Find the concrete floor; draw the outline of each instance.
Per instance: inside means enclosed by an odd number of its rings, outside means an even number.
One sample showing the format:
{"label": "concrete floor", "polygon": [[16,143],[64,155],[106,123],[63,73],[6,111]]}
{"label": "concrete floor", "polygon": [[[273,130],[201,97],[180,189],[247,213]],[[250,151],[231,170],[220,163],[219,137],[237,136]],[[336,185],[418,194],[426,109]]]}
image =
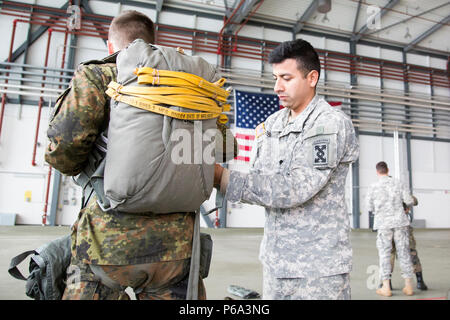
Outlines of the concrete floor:
{"label": "concrete floor", "polygon": [[[352,231],[353,257],[353,269],[351,276],[352,299],[358,300],[441,299],[447,299],[450,288],[450,229],[416,229],[415,233],[417,248],[424,271],[424,279],[429,288],[429,291],[416,291],[415,295],[411,297],[404,296],[401,291],[403,283],[397,262],[394,272],[392,283],[394,289],[392,297],[388,298],[379,297],[375,292],[375,286],[377,282],[375,271],[377,267],[378,260],[375,242],[376,233],[366,230],[356,230]],[[205,281],[208,299],[221,300],[228,296],[237,299],[242,299],[227,292],[228,285],[236,285],[262,293],[262,268],[258,258],[259,245],[262,237],[263,229],[231,228],[225,229],[205,229],[201,230],[211,234],[214,242],[213,258],[209,276]],[[0,300],[20,300],[29,299],[25,294],[25,282],[12,278],[7,272],[10,260],[14,256],[24,251],[36,248],[41,245],[69,232],[69,227],[13,226],[0,226],[0,292]],[[19,266],[23,274],[28,275],[28,259]]]}

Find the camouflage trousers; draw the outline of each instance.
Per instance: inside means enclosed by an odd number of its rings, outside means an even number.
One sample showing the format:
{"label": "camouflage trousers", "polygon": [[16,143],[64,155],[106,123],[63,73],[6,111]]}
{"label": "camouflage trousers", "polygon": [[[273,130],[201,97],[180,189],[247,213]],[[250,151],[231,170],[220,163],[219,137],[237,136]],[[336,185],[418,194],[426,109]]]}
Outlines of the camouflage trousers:
{"label": "camouflage trousers", "polygon": [[408,226],[389,229],[378,229],[376,244],[378,250],[380,271],[380,281],[391,279],[391,262],[390,262],[392,246],[392,242],[394,241],[396,248],[399,260],[403,278],[413,278],[413,268],[409,248],[409,243]]}
{"label": "camouflage trousers", "polygon": [[[416,243],[413,232],[413,228],[410,226],[408,227],[409,233],[409,241],[410,253],[413,266],[414,270],[414,273],[422,272],[422,268],[421,264],[416,248]],[[395,242],[393,241],[392,240],[391,260],[390,258],[391,264],[391,273],[393,272],[396,255],[396,251]]]}
{"label": "camouflage trousers", "polygon": [[276,278],[264,271],[263,276],[263,299],[266,300],[350,300],[351,298],[350,277],[348,273],[324,277],[314,278]]}
{"label": "camouflage trousers", "polygon": [[[63,295],[63,300],[129,300],[130,298],[124,290],[128,287],[132,288],[138,300],[186,300],[186,295],[189,275],[190,259],[131,265],[118,266],[106,265],[101,267],[108,277],[118,283],[123,289],[111,288],[102,283],[99,276],[93,273],[89,265],[80,263],[73,258],[71,264],[67,270],[67,285]],[[198,300],[206,300],[206,291],[202,279],[199,279],[198,290]]]}

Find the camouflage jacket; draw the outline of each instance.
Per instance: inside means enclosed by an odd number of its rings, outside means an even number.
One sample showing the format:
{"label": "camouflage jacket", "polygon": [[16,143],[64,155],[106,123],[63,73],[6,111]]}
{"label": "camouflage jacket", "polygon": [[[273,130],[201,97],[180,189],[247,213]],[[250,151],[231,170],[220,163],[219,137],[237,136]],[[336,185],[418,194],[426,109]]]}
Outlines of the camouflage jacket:
{"label": "camouflage jacket", "polygon": [[238,201],[265,206],[265,221],[264,234],[260,250],[260,260],[271,275],[280,278],[308,278],[322,277],[350,272],[352,265],[352,255],[349,219],[345,202],[345,182],[350,163],[354,162],[359,156],[359,146],[351,120],[340,110],[332,107],[316,95],[304,111],[289,123],[289,109],[283,109],[268,117],[266,121],[256,128],[256,148],[251,160],[252,164],[249,174],[234,171],[230,172],[229,182],[226,193],[229,201]]}
{"label": "camouflage jacket", "polygon": [[366,202],[368,210],[373,212],[374,216],[374,224],[373,229],[387,229],[401,227],[410,225],[410,222],[404,210],[403,203],[407,206],[413,205],[414,200],[408,189],[398,180],[388,176],[381,176],[376,183],[371,185],[366,196]]}
{"label": "camouflage jacket", "polygon": [[[72,227],[72,255],[84,263],[104,265],[124,265],[183,259],[190,257],[194,217],[192,213],[154,214],[127,214],[102,211],[97,203],[97,196],[92,196],[86,207],[81,210],[77,219]],[[50,143],[45,154],[45,161],[65,175],[77,175],[85,166],[97,136],[107,128],[109,119],[109,98],[105,93],[108,84],[112,81],[116,81],[117,71],[114,55],[105,59],[103,63],[95,62],[82,64],[77,68],[70,86],[58,99],[47,132]],[[225,134],[225,127],[218,128]]]}

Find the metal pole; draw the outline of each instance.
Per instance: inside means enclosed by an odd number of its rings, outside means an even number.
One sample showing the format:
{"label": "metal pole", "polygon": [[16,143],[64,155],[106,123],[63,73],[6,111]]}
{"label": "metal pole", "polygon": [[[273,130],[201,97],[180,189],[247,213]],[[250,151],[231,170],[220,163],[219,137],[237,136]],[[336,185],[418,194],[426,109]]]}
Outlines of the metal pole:
{"label": "metal pole", "polygon": [[[409,185],[410,191],[413,192],[412,168],[411,151],[411,133],[406,131],[406,145],[407,161],[407,165]],[[409,92],[409,86],[407,70],[408,66],[407,65],[407,55],[404,50],[402,54],[403,58],[403,65],[405,66],[404,73],[405,77],[404,86],[404,90],[406,96]],[[406,123],[409,124],[411,123],[410,118],[410,110],[409,112],[410,107],[407,105],[405,105],[405,113]],[[414,217],[414,210],[411,206],[410,213],[411,219],[415,218]]]}
{"label": "metal pole", "polygon": [[401,167],[400,169],[400,154],[399,141],[399,137],[398,130],[394,130],[393,134],[394,144],[394,162],[395,178],[400,179],[401,175],[400,174]]}
{"label": "metal pole", "polygon": [[[59,200],[60,186],[61,178],[61,174],[58,170],[54,170],[53,184],[52,193],[51,205],[50,210],[49,221],[50,225],[55,225],[58,205]],[[75,53],[75,49],[77,42],[77,34],[70,34],[69,54],[67,64],[67,69],[71,69],[74,67]],[[65,67],[64,66],[66,51],[64,51],[62,61],[61,68]],[[66,49],[67,41],[66,36],[64,41]],[[50,167],[49,176],[50,177],[52,167]],[[69,34],[69,31],[64,34]],[[76,4],[80,4],[77,1]]]}
{"label": "metal pole", "polygon": [[61,174],[59,171],[55,170],[54,171],[53,184],[51,201],[50,208],[50,212],[48,216],[49,218],[49,225],[54,226],[56,223],[56,218],[57,210],[59,199],[59,194],[61,178]]}
{"label": "metal pole", "polygon": [[[360,193],[359,170],[359,158],[352,165],[352,204],[353,226],[356,230],[360,228]],[[356,42],[351,40],[350,45],[350,54],[355,56],[356,52]],[[351,85],[357,85],[357,76],[353,72],[350,76]],[[357,139],[359,139],[359,129],[355,126],[355,134]],[[354,99],[350,99],[352,106],[357,104],[358,101]],[[351,118],[357,118],[357,116],[352,115]],[[358,107],[356,105],[355,110],[356,114]]]}

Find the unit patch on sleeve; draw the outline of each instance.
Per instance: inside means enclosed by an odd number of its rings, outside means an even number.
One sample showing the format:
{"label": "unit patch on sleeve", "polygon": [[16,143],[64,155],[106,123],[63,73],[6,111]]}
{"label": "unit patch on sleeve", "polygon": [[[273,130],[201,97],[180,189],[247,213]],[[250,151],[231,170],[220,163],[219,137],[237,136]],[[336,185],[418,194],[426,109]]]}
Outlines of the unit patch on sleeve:
{"label": "unit patch on sleeve", "polygon": [[327,139],[322,139],[315,141],[313,144],[313,165],[315,166],[319,166],[328,165],[328,160],[329,140]]}

